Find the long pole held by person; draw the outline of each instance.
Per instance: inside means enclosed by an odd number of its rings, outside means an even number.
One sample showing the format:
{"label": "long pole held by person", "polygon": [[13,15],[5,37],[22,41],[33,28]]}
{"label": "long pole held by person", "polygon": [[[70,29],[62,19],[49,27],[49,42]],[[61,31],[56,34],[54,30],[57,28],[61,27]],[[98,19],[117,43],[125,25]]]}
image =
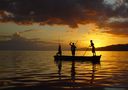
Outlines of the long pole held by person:
{"label": "long pole held by person", "polygon": [[[78,43],[78,39],[74,44],[76,45]],[[72,41],[69,42],[72,43]]]}
{"label": "long pole held by person", "polygon": [[75,43],[75,46],[78,42],[78,39]]}
{"label": "long pole held by person", "polygon": [[83,55],[84,57],[86,53],[89,48],[90,44],[86,49]]}

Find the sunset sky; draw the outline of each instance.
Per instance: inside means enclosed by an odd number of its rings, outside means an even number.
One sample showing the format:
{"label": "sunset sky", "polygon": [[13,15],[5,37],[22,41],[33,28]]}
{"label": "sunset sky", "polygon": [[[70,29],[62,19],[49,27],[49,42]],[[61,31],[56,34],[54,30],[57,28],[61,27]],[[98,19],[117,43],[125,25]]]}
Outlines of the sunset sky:
{"label": "sunset sky", "polygon": [[0,40],[6,40],[11,35],[17,32],[23,37],[27,38],[36,39],[49,42],[57,43],[59,42],[63,44],[69,44],[69,42],[77,42],[77,46],[80,47],[86,47],[88,46],[90,42],[88,41],[93,40],[94,42],[96,47],[100,47],[115,44],[124,44],[128,43],[128,0],[0,0]]}

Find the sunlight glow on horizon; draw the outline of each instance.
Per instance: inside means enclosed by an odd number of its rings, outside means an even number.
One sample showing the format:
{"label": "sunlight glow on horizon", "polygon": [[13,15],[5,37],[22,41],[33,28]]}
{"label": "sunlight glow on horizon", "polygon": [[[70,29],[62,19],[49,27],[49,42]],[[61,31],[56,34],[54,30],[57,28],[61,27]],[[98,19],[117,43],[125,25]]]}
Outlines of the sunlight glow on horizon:
{"label": "sunlight glow on horizon", "polygon": [[[63,25],[55,25],[51,26],[47,25],[41,26],[36,24],[32,25],[25,26],[23,25],[19,25],[12,23],[4,23],[0,24],[1,31],[1,35],[5,33],[5,34],[8,33],[12,35],[13,34],[16,32],[24,32],[26,33],[21,33],[21,37],[22,36],[26,38],[39,38],[39,40],[45,41],[54,42],[58,43],[59,39],[61,41],[60,43],[67,45],[69,45],[69,42],[77,42],[78,40],[77,46],[81,48],[84,47],[88,47],[90,44],[90,40],[93,40],[95,45],[95,47],[101,47],[114,44],[127,43],[126,39],[125,37],[121,37],[115,36],[105,33],[102,32],[102,29],[99,28],[94,24],[79,25],[79,27],[77,28],[71,28],[67,26]],[[32,31],[28,31],[26,30],[31,30],[32,28]]]}

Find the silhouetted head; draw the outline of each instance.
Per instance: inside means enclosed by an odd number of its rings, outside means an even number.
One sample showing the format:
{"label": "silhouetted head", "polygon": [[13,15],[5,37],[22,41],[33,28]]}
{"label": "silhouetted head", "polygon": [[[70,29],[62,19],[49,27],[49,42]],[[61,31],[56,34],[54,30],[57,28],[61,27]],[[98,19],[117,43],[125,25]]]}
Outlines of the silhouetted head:
{"label": "silhouetted head", "polygon": [[91,39],[90,42],[93,42]]}
{"label": "silhouetted head", "polygon": [[61,47],[60,43],[59,46],[60,47]]}
{"label": "silhouetted head", "polygon": [[73,43],[72,43],[73,45],[75,44]]}

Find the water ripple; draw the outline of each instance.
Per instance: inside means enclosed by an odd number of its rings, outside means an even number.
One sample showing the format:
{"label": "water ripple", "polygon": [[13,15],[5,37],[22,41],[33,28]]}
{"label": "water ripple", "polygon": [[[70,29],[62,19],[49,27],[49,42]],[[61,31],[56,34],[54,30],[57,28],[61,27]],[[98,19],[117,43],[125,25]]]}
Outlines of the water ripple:
{"label": "water ripple", "polygon": [[[119,52],[114,54],[114,52],[102,52],[103,56],[100,63],[98,64],[94,64],[90,62],[75,62],[73,66],[73,62],[59,62],[61,63],[54,62],[53,57],[53,56],[55,52],[39,52],[23,51],[15,52],[9,51],[7,52],[0,52],[0,87],[2,88],[6,87],[6,88],[22,86],[30,86],[42,84],[48,84],[53,85],[55,84],[60,86],[61,87],[65,87],[67,88],[71,86],[75,86],[76,85],[77,87],[86,86],[106,86],[111,87],[109,86],[118,87],[128,87],[128,67],[128,57],[125,52],[120,52],[120,56],[118,59]],[[121,56],[122,54],[122,58]]]}

